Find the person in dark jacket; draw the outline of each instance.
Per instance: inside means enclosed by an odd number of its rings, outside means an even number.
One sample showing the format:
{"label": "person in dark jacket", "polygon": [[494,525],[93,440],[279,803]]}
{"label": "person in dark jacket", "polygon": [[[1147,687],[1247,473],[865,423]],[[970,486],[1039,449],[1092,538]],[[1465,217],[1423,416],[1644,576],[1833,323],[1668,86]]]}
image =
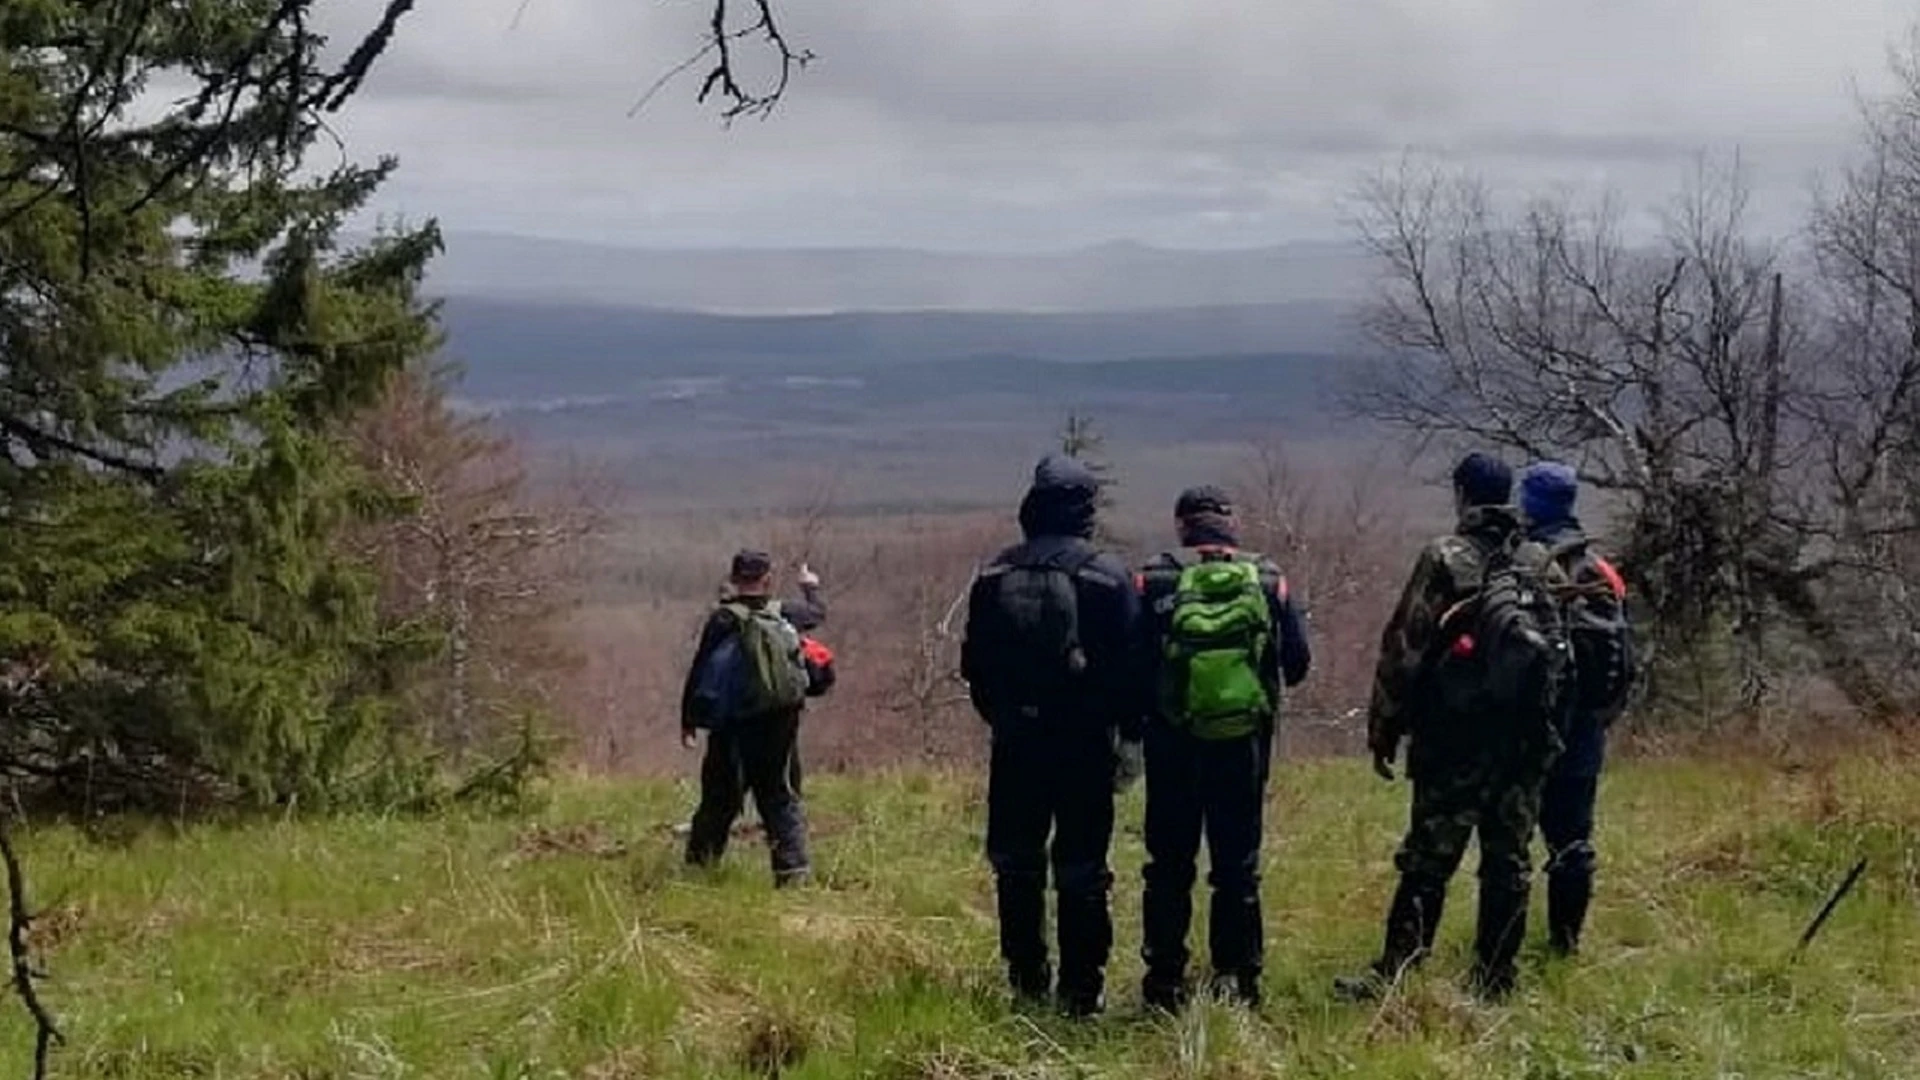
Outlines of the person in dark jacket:
{"label": "person in dark jacket", "polygon": [[1137,580],[1144,604],[1136,670],[1155,684],[1140,691],[1146,703],[1146,865],[1143,905],[1145,975],[1142,992],[1148,1007],[1173,1011],[1187,1000],[1188,934],[1198,851],[1204,833],[1211,862],[1210,952],[1216,990],[1247,1004],[1258,1004],[1264,959],[1264,935],[1259,893],[1262,820],[1273,745],[1274,715],[1259,717],[1250,735],[1208,740],[1176,726],[1161,706],[1158,682],[1163,663],[1162,653],[1183,568],[1198,561],[1240,559],[1255,562],[1272,625],[1258,667],[1269,700],[1277,710],[1283,689],[1305,679],[1312,659],[1304,625],[1281,570],[1265,557],[1240,552],[1232,502],[1219,488],[1198,486],[1183,493],[1176,502],[1175,521],[1181,551],[1161,554],[1145,566]]}
{"label": "person in dark jacket", "polygon": [[[996,879],[1001,951],[1015,994],[1030,1001],[1054,995],[1067,1013],[1088,1017],[1104,1008],[1104,973],[1112,946],[1109,852],[1113,822],[1117,737],[1134,737],[1128,666],[1137,605],[1124,565],[1092,544],[1099,484],[1087,467],[1067,456],[1050,456],[1040,462],[1017,515],[1026,540],[1000,553],[978,574],[970,589],[961,664],[974,706],[991,731],[986,851]],[[1055,988],[1045,931],[1045,893],[1050,867],[1056,896],[1059,969]]]}
{"label": "person in dark jacket", "polygon": [[[716,729],[717,717],[705,715],[711,706],[699,691],[704,670],[722,642],[739,631],[739,617],[731,608],[763,609],[773,604],[773,563],[765,552],[745,550],[733,556],[723,600],[704,625],[683,692],[681,708],[682,742],[690,749],[697,745],[697,731],[710,729],[701,768],[701,800],[692,820],[685,857],[690,865],[711,865],[724,856],[733,824],[741,814],[747,794],[751,793],[767,836],[776,886],[804,883],[811,871],[804,809],[797,790],[797,740],[802,709],[727,721]],[[783,617],[798,630],[816,628],[826,616],[816,577],[802,569],[800,600],[779,607]]]}
{"label": "person in dark jacket", "polygon": [[1521,478],[1521,507],[1530,539],[1553,551],[1578,593],[1580,627],[1575,634],[1576,684],[1567,701],[1562,751],[1547,779],[1541,801],[1539,827],[1547,848],[1547,915],[1549,948],[1559,956],[1576,952],[1591,899],[1597,859],[1593,841],[1598,782],[1604,763],[1608,729],[1620,713],[1634,678],[1632,640],[1625,609],[1626,588],[1620,573],[1592,549],[1574,510],[1578,493],[1578,474],[1565,464],[1548,461],[1529,466]]}
{"label": "person in dark jacket", "polygon": [[[1500,997],[1512,988],[1518,944],[1523,937],[1530,884],[1529,844],[1537,820],[1540,792],[1555,748],[1551,739],[1519,740],[1504,717],[1448,712],[1435,674],[1442,655],[1471,656],[1472,640],[1443,625],[1443,617],[1478,592],[1493,552],[1514,547],[1520,539],[1519,515],[1511,505],[1512,470],[1496,458],[1476,452],[1461,460],[1453,475],[1458,527],[1425,546],[1383,637],[1367,725],[1375,772],[1390,781],[1401,743],[1408,742],[1407,773],[1413,784],[1409,829],[1394,858],[1401,879],[1389,909],[1382,953],[1365,975],[1336,981],[1336,992],[1350,999],[1374,998],[1430,951],[1451,879],[1476,831],[1480,842],[1480,888],[1473,985],[1483,996]],[[1453,669],[1470,679],[1477,668]]]}

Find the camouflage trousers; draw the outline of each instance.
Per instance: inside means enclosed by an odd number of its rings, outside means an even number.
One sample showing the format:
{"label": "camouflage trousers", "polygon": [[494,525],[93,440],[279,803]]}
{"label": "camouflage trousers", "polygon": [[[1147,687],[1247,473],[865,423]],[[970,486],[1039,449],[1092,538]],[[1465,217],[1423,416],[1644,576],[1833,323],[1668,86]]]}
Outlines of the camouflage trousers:
{"label": "camouflage trousers", "polygon": [[1537,825],[1546,770],[1526,763],[1483,761],[1442,769],[1423,770],[1414,777],[1409,828],[1395,856],[1395,865],[1403,876],[1443,886],[1459,868],[1469,842],[1477,832],[1480,850],[1479,876],[1486,887],[1518,891],[1527,890],[1531,878],[1530,841]]}

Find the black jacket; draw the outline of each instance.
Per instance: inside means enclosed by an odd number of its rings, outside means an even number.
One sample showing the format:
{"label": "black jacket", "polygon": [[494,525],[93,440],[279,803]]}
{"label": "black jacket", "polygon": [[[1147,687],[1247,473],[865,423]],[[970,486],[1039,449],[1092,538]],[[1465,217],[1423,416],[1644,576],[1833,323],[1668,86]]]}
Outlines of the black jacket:
{"label": "black jacket", "polygon": [[[1136,718],[1130,715],[1130,660],[1139,609],[1124,564],[1091,544],[1098,492],[1098,482],[1072,458],[1052,457],[1042,462],[1020,509],[1020,521],[1026,540],[999,553],[986,568],[1048,563],[1078,568],[1073,581],[1081,642],[1088,664],[1080,683],[1085,692],[1058,707],[1065,715],[1050,720],[1121,728],[1131,736]],[[1009,677],[1032,659],[1010,655],[1011,642],[999,630],[997,580],[984,572],[971,586],[960,668],[977,711],[991,725],[1008,720]]]}

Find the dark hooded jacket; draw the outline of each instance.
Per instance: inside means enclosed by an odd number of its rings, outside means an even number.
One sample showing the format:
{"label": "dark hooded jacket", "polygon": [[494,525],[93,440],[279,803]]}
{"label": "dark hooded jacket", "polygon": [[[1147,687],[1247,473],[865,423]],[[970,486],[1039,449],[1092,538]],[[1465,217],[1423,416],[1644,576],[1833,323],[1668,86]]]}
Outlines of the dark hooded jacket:
{"label": "dark hooded jacket", "polygon": [[[1128,661],[1139,606],[1124,565],[1092,544],[1100,488],[1096,477],[1073,458],[1055,455],[1041,461],[1017,514],[1025,541],[1001,552],[984,568],[1058,566],[1072,571],[1081,643],[1087,659],[1083,693],[1058,707],[1064,715],[1043,720],[1119,728],[1130,737],[1137,735],[1136,718],[1129,716]],[[960,668],[977,711],[990,725],[1008,721],[1008,682],[1031,668],[1032,658],[1014,655],[998,610],[998,579],[983,571],[970,589]]]}

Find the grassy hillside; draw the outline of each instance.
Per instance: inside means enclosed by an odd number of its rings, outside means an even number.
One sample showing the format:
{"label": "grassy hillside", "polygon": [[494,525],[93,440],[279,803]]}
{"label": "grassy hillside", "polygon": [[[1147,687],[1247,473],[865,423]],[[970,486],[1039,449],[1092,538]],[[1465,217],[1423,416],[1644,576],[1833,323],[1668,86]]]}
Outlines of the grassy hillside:
{"label": "grassy hillside", "polygon": [[[980,781],[923,775],[814,781],[819,885],[777,896],[765,884],[764,851],[748,840],[717,876],[682,870],[672,829],[692,800],[684,785],[568,781],[530,818],[287,820],[239,827],[44,829],[25,838],[37,899],[50,909],[37,932],[53,974],[46,991],[71,1035],[55,1073],[67,1078],[680,1077],[1001,1077],[1894,1077],[1920,1075],[1920,791],[1910,761],[1875,759],[1796,770],[1658,764],[1619,769],[1605,790],[1604,885],[1588,956],[1573,965],[1548,965],[1531,949],[1523,994],[1508,1007],[1482,1007],[1461,995],[1472,879],[1460,882],[1439,957],[1402,997],[1375,1009],[1330,1001],[1327,981],[1371,955],[1405,794],[1350,763],[1286,765],[1276,778],[1267,861],[1271,1001],[1256,1018],[1213,1006],[1176,1021],[1145,1020],[1136,1009],[1139,794],[1128,799],[1117,853],[1121,931],[1113,1017],[1090,1027],[1010,1010],[999,991],[988,878],[978,855]],[[1788,958],[1797,932],[1853,859],[1865,854],[1873,868],[1802,962]],[[0,1016],[0,1076],[26,1075],[27,1027],[11,1004]]]}

